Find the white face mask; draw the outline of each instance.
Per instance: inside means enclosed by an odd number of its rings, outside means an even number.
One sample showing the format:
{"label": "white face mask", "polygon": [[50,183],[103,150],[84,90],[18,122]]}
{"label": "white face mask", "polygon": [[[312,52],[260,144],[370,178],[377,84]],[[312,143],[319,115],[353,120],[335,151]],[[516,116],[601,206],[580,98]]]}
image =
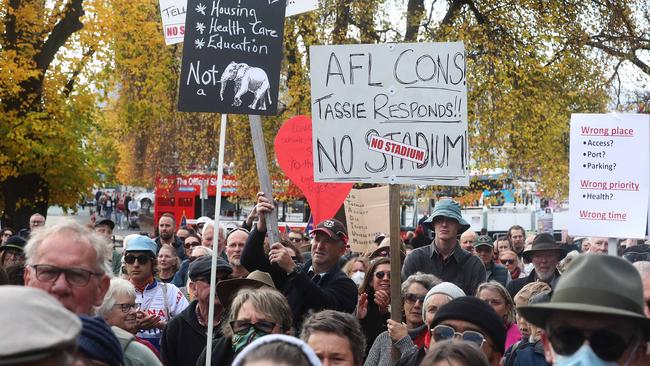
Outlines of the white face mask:
{"label": "white face mask", "polygon": [[356,271],[358,272],[354,272],[350,277],[355,283],[358,286],[360,286],[363,281],[365,277],[365,273],[360,271]]}
{"label": "white face mask", "polygon": [[[589,345],[583,344],[574,354],[565,356],[556,354],[554,365],[559,366],[618,366],[618,362],[614,361],[604,361],[598,357]],[[638,341],[624,365],[628,365],[636,352],[636,351],[639,344]]]}

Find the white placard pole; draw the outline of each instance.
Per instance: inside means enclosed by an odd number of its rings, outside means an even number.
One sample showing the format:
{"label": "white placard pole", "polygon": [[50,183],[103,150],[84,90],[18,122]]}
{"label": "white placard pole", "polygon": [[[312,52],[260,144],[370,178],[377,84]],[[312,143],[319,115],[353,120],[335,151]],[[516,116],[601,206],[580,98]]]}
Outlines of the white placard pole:
{"label": "white placard pole", "polygon": [[[210,278],[210,299],[214,299],[216,295],[216,284],[217,258],[219,255],[218,247],[221,197],[223,178],[223,169],[224,155],[225,137],[227,121],[227,114],[222,114],[221,119],[220,131],[219,154],[218,167],[217,184],[215,198],[215,215],[213,241],[213,249]],[[206,349],[206,366],[211,366],[213,330],[214,326],[214,301],[209,301],[208,325]]]}

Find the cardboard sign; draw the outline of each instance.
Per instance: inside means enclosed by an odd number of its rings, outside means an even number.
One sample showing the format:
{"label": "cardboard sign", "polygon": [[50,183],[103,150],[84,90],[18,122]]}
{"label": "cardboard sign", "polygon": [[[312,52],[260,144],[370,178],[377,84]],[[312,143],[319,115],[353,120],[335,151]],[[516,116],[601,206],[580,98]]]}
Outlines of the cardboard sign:
{"label": "cardboard sign", "polygon": [[[315,180],[321,182],[399,183],[404,184],[465,186],[469,183],[467,116],[466,56],[462,42],[444,43],[367,44],[326,46],[314,46],[310,47],[314,169]],[[389,145],[389,151],[377,147],[378,141],[384,141],[384,146]]]}
{"label": "cardboard sign", "polygon": [[361,253],[365,253],[376,247],[374,240],[377,235],[381,233],[388,233],[390,228],[389,219],[389,186],[382,186],[382,187],[363,189],[352,189],[345,202],[345,210],[349,240],[352,251]]}
{"label": "cardboard sign", "polygon": [[650,174],[650,116],[638,114],[574,114],[571,119],[570,166],[570,189],[569,202],[570,206],[569,233],[574,236],[645,238],[648,215],[648,197]]}
{"label": "cardboard sign", "polygon": [[318,9],[318,0],[287,0],[286,18],[288,17],[306,12],[312,11]]}
{"label": "cardboard sign", "polygon": [[160,0],[159,4],[160,8],[163,27],[163,32],[166,45],[169,45],[183,42],[185,30],[185,24],[186,6],[187,0]]}
{"label": "cardboard sign", "polygon": [[280,69],[283,47],[284,18],[286,6],[285,0],[269,1],[218,0],[220,1],[188,0],[178,106],[180,111],[197,112],[216,112],[232,114],[273,115],[277,110]]}
{"label": "cardboard sign", "polygon": [[275,140],[275,150],[278,163],[289,179],[300,188],[309,203],[314,223],[317,224],[323,220],[333,217],[340,208],[353,185],[352,183],[316,183],[313,179],[313,160],[311,140],[311,119],[306,116],[296,116],[286,121],[277,133]]}

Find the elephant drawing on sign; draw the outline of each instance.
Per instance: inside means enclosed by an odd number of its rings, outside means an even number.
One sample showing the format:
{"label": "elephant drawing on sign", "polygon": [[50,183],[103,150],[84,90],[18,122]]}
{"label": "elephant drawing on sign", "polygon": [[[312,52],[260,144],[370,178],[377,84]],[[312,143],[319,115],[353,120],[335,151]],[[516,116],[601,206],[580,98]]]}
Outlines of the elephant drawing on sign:
{"label": "elephant drawing on sign", "polygon": [[[252,109],[266,110],[266,97],[268,97],[269,106],[271,103],[270,90],[270,86],[266,72],[262,68],[251,67],[244,63],[236,63],[233,61],[225,68],[221,77],[221,82],[220,97],[223,102],[223,96],[226,85],[229,80],[234,80],[235,84],[235,94],[232,105],[237,106],[241,105],[241,98],[246,92],[250,92],[254,94],[254,100],[248,107]],[[257,107],[259,102],[259,109]]]}

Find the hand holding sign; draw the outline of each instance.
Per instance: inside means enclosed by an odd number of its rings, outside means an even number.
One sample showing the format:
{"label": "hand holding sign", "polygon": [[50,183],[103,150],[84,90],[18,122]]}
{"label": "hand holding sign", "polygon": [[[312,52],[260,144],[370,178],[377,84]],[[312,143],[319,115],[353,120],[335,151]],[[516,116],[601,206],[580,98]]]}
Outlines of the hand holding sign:
{"label": "hand holding sign", "polygon": [[302,190],[311,208],[314,224],[333,216],[341,206],[354,184],[350,183],[314,183],[313,168],[312,139],[312,132],[311,119],[306,116],[297,116],[286,121],[278,132],[275,141],[276,156],[282,169],[292,182]]}

